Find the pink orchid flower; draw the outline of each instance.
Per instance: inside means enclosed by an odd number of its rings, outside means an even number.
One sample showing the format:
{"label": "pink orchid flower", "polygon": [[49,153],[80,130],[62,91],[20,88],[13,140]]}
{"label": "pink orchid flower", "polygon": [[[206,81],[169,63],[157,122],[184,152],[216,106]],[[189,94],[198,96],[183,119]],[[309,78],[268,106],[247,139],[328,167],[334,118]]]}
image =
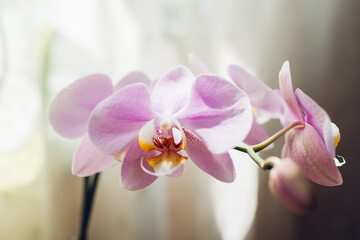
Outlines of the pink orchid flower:
{"label": "pink orchid flower", "polygon": [[279,160],[281,159],[274,157],[270,157],[265,161],[272,162],[274,166],[270,171],[269,178],[269,186],[270,190],[274,197],[287,207],[292,210],[298,213],[307,213],[311,211],[314,207],[314,196],[312,187],[309,181],[303,174],[300,168],[295,162],[288,158]]}
{"label": "pink orchid flower", "polygon": [[267,135],[259,123],[263,123],[272,118],[282,118],[284,111],[284,102],[282,98],[275,92],[277,91],[271,89],[260,80],[239,66],[233,65],[228,66],[228,72],[231,78],[237,86],[245,91],[249,97],[253,110],[255,116],[253,122],[252,130],[244,142],[251,145],[257,144],[267,139]]}
{"label": "pink orchid flower", "polygon": [[83,137],[73,157],[72,168],[72,173],[79,176],[88,176],[103,170],[114,163],[114,158],[101,152],[93,145],[88,136],[88,120],[92,111],[98,103],[111,95],[115,91],[127,85],[137,82],[142,82],[146,84],[150,83],[146,76],[138,72],[133,72],[124,77],[114,88],[111,81],[107,76],[100,74],[91,75],[78,80],[73,83],[59,93],[51,104],[49,112],[49,120],[55,131],[62,136],[66,138],[74,139]]}
{"label": "pink orchid flower", "polygon": [[249,100],[245,93],[225,80],[213,74],[204,74],[195,78],[189,70],[182,66],[178,66],[173,68],[155,82],[150,92],[144,84],[133,84],[119,90],[96,106],[89,120],[89,135],[93,143],[106,154],[116,156],[125,152],[120,176],[122,185],[129,190],[140,190],[153,182],[160,176],[168,176],[173,177],[180,176],[184,168],[184,164],[189,157],[202,170],[221,181],[232,182],[235,176],[233,163],[227,151],[234,147],[245,138],[250,129],[252,120],[252,112]]}
{"label": "pink orchid flower", "polygon": [[287,60],[283,65],[279,75],[280,89],[283,97],[289,108],[289,113],[285,115],[285,122],[301,121],[304,125],[293,128],[285,136],[285,144],[282,153],[282,158],[288,157],[294,160],[302,169],[307,178],[319,184],[329,186],[333,186],[342,184],[342,177],[335,163],[338,159],[335,159],[335,149],[340,138],[339,132],[335,124],[332,123],[327,113],[312,99],[299,89],[294,92],[291,77],[289,64]]}

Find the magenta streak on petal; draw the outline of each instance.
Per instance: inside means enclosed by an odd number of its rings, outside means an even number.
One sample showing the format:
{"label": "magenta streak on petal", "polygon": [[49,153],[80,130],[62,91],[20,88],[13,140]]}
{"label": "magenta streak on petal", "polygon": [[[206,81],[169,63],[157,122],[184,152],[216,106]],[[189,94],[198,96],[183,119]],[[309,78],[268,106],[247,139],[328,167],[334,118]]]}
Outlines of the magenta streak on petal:
{"label": "magenta streak on petal", "polygon": [[235,177],[235,172],[233,162],[228,153],[218,154],[214,154],[210,152],[205,143],[201,138],[194,133],[184,128],[184,132],[186,136],[187,146],[186,151],[193,162],[201,169],[205,172],[209,174],[219,180],[225,182],[230,182],[234,181]]}

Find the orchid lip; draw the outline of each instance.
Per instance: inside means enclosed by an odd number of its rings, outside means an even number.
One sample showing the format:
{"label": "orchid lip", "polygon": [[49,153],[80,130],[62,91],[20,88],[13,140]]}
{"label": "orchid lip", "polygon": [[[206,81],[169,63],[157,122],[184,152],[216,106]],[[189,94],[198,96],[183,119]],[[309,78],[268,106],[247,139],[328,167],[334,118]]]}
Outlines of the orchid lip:
{"label": "orchid lip", "polygon": [[176,119],[172,118],[165,118],[160,121],[159,126],[155,126],[155,119],[151,120],[143,126],[139,133],[139,137],[138,138],[140,147],[147,152],[154,152],[152,151],[161,152],[157,156],[146,159],[148,163],[153,169],[155,173],[144,168],[143,163],[141,163],[141,166],[144,171],[152,175],[157,176],[169,175],[174,171],[180,166],[185,163],[188,157],[183,154],[186,145],[185,141],[185,135],[180,124]]}

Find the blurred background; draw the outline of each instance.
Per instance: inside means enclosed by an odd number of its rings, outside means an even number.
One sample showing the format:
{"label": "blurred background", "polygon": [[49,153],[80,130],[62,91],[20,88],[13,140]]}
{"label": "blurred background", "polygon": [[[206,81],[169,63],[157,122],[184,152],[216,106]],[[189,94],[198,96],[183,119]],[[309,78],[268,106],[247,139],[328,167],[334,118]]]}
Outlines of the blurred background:
{"label": "blurred background", "polygon": [[[0,0],[0,239],[12,240],[33,239],[68,239],[78,234],[82,191],[82,179],[71,174],[72,155],[79,141],[63,139],[55,133],[49,125],[47,116],[49,104],[59,91],[75,80],[94,73],[106,73],[115,82],[130,71],[141,70],[154,80],[175,64],[189,65],[187,59],[189,53],[194,52],[203,58],[215,72],[227,76],[226,69],[229,64],[237,64],[245,67],[273,88],[278,88],[278,73],[283,62],[290,61],[294,87],[300,88],[326,109],[332,119],[340,129],[342,138],[336,152],[348,161],[341,169],[344,181],[342,186],[330,188],[316,185],[317,209],[306,217],[293,214],[273,199],[267,187],[268,173],[258,169],[256,165],[238,152],[232,152],[237,172],[237,180],[230,184],[220,183],[188,162],[183,176],[178,179],[162,178],[146,189],[136,192],[127,191],[119,185],[120,163],[104,171],[99,184],[89,231],[89,239],[248,239],[360,239],[360,200],[359,175],[360,163],[357,159],[360,113],[360,2],[327,0],[312,1],[206,0],[155,0],[151,1],[131,0]],[[265,125],[270,135],[280,128],[280,123],[271,122]],[[263,155],[279,155],[283,140],[279,140],[276,147]]]}

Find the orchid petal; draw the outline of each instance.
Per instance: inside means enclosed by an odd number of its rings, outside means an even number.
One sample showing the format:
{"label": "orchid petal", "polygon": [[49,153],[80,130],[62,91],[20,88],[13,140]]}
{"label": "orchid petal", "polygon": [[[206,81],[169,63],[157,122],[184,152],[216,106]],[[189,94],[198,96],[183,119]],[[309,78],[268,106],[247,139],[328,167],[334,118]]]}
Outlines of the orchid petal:
{"label": "orchid petal", "polygon": [[305,127],[301,128],[295,128],[289,131],[285,136],[286,152],[302,169],[307,178],[319,184],[329,186],[333,186],[342,184],[342,177],[332,158],[329,154],[323,141],[317,131],[309,124],[305,123]]}
{"label": "orchid petal", "polygon": [[[158,178],[143,171],[141,167],[141,161],[149,157],[149,153],[143,151],[140,147],[137,141],[133,141],[125,155],[121,170],[120,181],[122,186],[127,189],[135,191],[142,189],[146,187],[155,181]],[[144,166],[148,171],[153,171],[151,166],[146,161],[142,161]]]}
{"label": "orchid petal", "polygon": [[254,145],[260,143],[264,141],[268,138],[268,136],[261,125],[256,122],[256,118],[254,116],[251,129],[249,133],[245,139],[244,142],[245,143],[248,145]]}
{"label": "orchid petal", "polygon": [[233,163],[231,158],[228,153],[218,154],[214,154],[210,152],[205,143],[199,136],[187,129],[183,129],[185,133],[187,141],[187,152],[192,161],[201,169],[205,172],[219,180],[225,182],[230,182],[234,181],[235,177],[235,172]]}
{"label": "orchid petal", "polygon": [[115,163],[114,156],[106,155],[95,148],[93,144],[90,140],[87,133],[83,138],[74,155],[72,167],[72,173],[78,176],[84,177],[85,176],[89,176],[101,171]]}
{"label": "orchid petal", "polygon": [[157,112],[166,117],[169,117],[184,107],[188,99],[191,87],[195,79],[192,73],[186,68],[182,66],[176,66],[167,72],[164,76],[157,80],[152,92],[151,99],[154,108]]}
{"label": "orchid petal", "polygon": [[190,53],[188,57],[189,62],[192,67],[200,74],[205,73],[212,73],[211,69],[210,69],[204,61],[197,55],[193,53]]}
{"label": "orchid petal", "polygon": [[295,93],[298,100],[303,110],[306,115],[306,120],[319,134],[323,140],[325,144],[329,154],[333,158],[335,158],[335,152],[334,137],[332,131],[331,122],[330,118],[324,109],[319,106],[316,102],[298,88]]}
{"label": "orchid petal", "polygon": [[94,110],[89,121],[89,135],[94,144],[103,152],[110,155],[117,155],[123,152],[133,140],[137,138],[140,129],[149,121],[154,118],[151,106],[150,95],[145,85],[138,83],[123,88],[116,92],[97,106]]}
{"label": "orchid petal", "polygon": [[200,136],[206,143],[210,151],[216,154],[225,152],[239,144],[248,134],[252,125],[253,115],[249,100],[245,92],[227,81],[215,75],[201,75],[196,80],[193,86],[191,99],[183,109],[173,117],[179,120],[182,126],[185,126]]}
{"label": "orchid petal", "polygon": [[150,86],[151,82],[147,76],[144,73],[136,71],[130,73],[125,76],[116,84],[114,88],[115,90],[116,91],[124,87],[134,83],[142,83],[147,86]]}
{"label": "orchid petal", "polygon": [[292,83],[290,70],[289,63],[287,60],[283,65],[280,71],[279,76],[279,83],[281,92],[284,99],[295,116],[296,116],[297,120],[302,120],[302,113],[299,105],[295,96]]}
{"label": "orchid petal", "polygon": [[280,118],[283,113],[284,103],[277,93],[266,85],[261,81],[249,73],[244,69],[238,66],[230,65],[228,69],[228,73],[237,86],[243,90],[248,94],[252,106],[264,113],[272,118]]}
{"label": "orchid petal", "polygon": [[95,106],[101,101],[112,94],[113,90],[112,82],[106,75],[96,74],[82,78],[73,83],[59,93],[53,102],[51,103],[49,115],[49,119],[56,132],[62,136],[68,138],[78,138],[85,134],[87,130],[87,123],[90,115]]}

